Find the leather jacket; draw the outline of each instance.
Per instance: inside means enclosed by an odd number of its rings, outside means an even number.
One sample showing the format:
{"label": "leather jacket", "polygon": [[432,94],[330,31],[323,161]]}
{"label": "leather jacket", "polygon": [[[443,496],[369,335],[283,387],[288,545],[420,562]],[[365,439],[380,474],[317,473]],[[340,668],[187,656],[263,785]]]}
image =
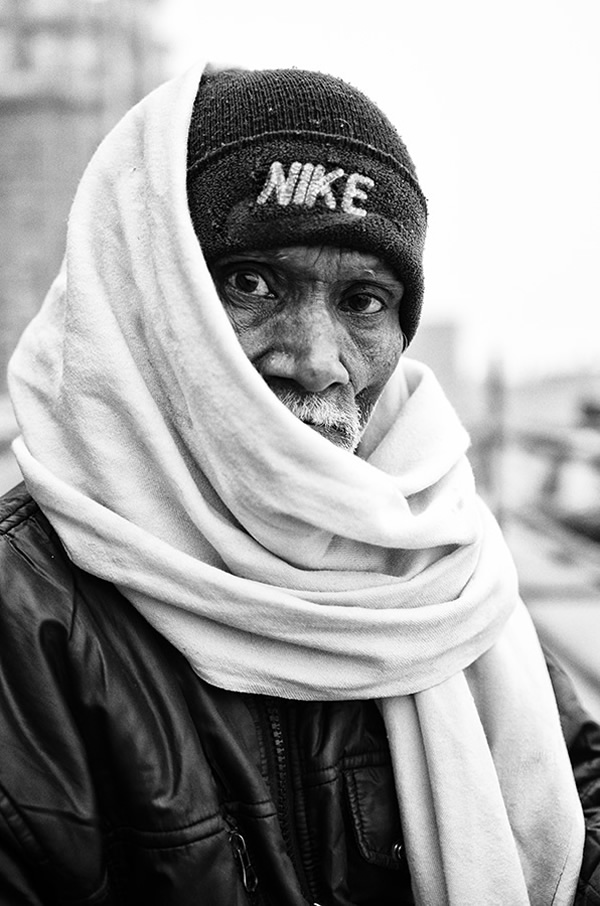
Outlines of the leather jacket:
{"label": "leather jacket", "polygon": [[[406,906],[413,903],[387,744],[381,716],[374,702],[298,702],[222,691],[200,680],[186,661],[111,585],[75,568],[38,506],[21,485],[0,502],[0,899],[2,906],[73,904],[145,906],[306,906]],[[585,861],[577,904],[600,904],[600,729],[581,709],[563,672],[549,662],[588,825]]]}

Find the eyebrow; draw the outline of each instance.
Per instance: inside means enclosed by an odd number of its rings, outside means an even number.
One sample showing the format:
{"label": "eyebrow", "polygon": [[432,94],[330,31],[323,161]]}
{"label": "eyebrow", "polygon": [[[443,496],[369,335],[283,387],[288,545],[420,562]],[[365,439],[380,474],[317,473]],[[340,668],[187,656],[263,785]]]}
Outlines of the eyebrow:
{"label": "eyebrow", "polygon": [[[242,264],[246,262],[259,264],[272,269],[287,265],[293,267],[284,251],[280,254],[271,249],[262,251],[261,249],[235,252],[222,256],[214,265],[227,267],[238,263]],[[385,268],[385,272],[378,272],[378,266],[377,262],[372,267],[358,263],[347,265],[352,272],[340,278],[340,282],[375,282],[383,284],[392,289],[404,289],[405,285],[400,277],[396,276],[385,262],[381,262],[381,267]]]}
{"label": "eyebrow", "polygon": [[397,290],[404,289],[404,284],[402,280],[390,271],[380,272],[372,268],[361,268],[356,271],[348,274],[341,278],[341,282],[352,283],[379,284],[391,290]]}
{"label": "eyebrow", "polygon": [[402,281],[392,273],[381,273],[369,268],[361,271],[355,276],[351,278],[360,281],[360,280],[383,282],[391,284],[402,284]]}

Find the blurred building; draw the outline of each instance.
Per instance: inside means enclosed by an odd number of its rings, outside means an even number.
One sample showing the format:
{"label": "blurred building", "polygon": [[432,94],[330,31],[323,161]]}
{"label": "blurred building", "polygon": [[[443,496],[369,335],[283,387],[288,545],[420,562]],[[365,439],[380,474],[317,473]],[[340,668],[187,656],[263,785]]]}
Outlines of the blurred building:
{"label": "blurred building", "polygon": [[163,79],[165,53],[155,33],[154,23],[160,0],[0,0],[0,249],[0,395],[6,390],[6,362],[23,328],[37,310],[59,266],[64,249],[66,219],[77,183],[98,142],[127,109]]}

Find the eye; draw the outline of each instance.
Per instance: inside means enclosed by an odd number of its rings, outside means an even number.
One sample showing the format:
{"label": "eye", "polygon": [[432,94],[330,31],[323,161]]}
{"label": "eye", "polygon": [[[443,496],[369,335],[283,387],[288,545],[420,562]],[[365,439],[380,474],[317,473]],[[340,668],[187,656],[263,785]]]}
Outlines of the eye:
{"label": "eye", "polygon": [[342,303],[341,308],[346,311],[349,311],[356,314],[375,314],[385,309],[386,305],[381,299],[369,293],[355,293],[345,298]]}
{"label": "eye", "polygon": [[234,271],[227,276],[225,280],[225,286],[229,289],[245,295],[262,298],[272,298],[273,294],[264,278],[258,272],[251,270],[244,269]]}

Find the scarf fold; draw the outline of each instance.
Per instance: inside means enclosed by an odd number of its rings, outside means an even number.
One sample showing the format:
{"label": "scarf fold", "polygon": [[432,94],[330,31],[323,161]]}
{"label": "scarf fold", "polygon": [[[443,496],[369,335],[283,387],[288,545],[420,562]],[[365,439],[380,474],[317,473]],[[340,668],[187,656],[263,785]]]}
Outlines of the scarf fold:
{"label": "scarf fold", "polygon": [[246,358],[224,312],[199,249],[187,208],[185,177],[187,129],[201,67],[167,83],[130,111],[100,146],[82,179],[70,214],[65,262],[39,313],[25,333],[10,363],[9,386],[21,433],[13,448],[29,487],[77,565],[116,584],[128,600],[183,653],[200,676],[220,688],[300,699],[378,698],[386,724],[416,902],[430,906],[572,904],[583,844],[583,820],[548,675],[535,633],[519,595],[514,566],[495,521],[476,493],[465,453],[469,439],[431,372],[417,362],[402,360],[377,405],[357,455],[341,450],[296,419],[274,396]]}

